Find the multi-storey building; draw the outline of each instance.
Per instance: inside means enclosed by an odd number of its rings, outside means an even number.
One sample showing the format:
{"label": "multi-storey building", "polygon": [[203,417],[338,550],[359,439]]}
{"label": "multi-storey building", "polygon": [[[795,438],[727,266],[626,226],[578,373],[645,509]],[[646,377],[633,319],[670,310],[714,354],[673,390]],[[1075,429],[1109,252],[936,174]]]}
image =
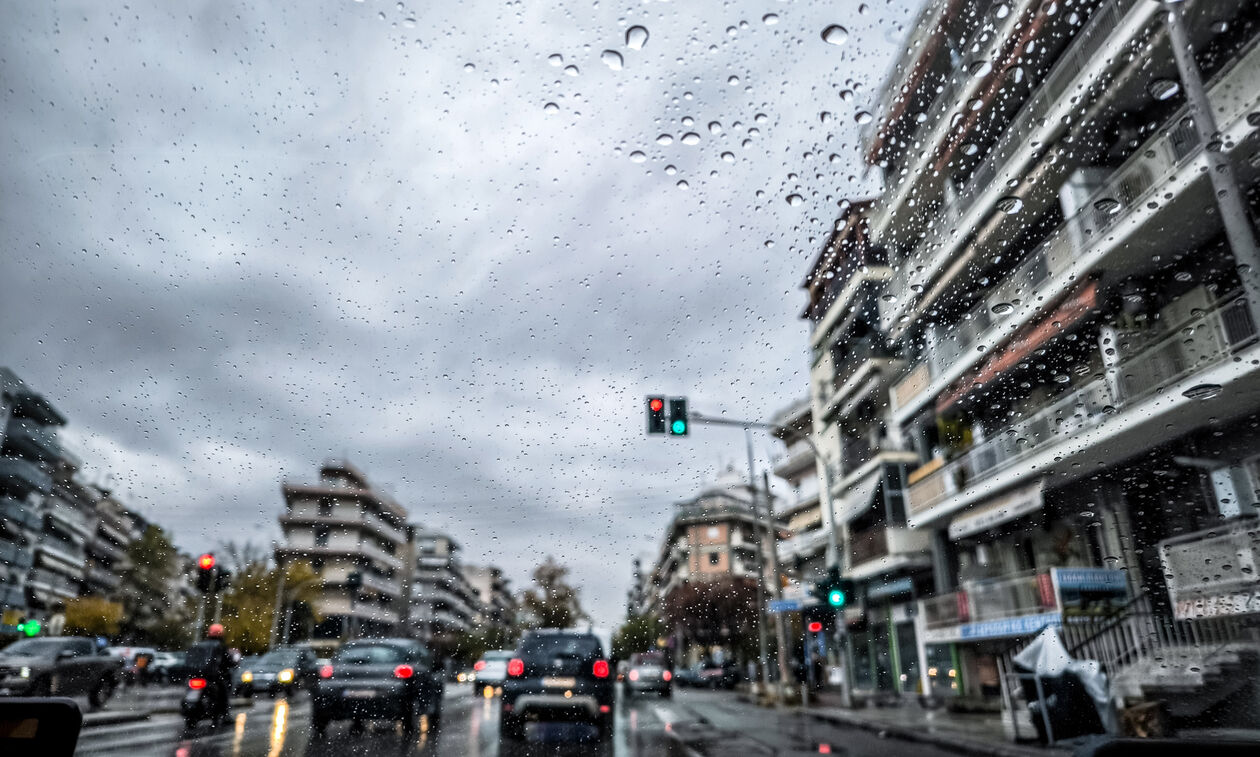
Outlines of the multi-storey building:
{"label": "multi-storey building", "polygon": [[111,597],[117,596],[122,586],[122,576],[127,557],[126,550],[132,539],[127,509],[108,491],[97,488],[99,498],[94,504],[95,517],[89,537],[85,542],[86,563],[83,578],[83,594]]}
{"label": "multi-storey building", "polygon": [[414,534],[414,556],[412,566],[412,585],[410,599],[410,624],[412,633],[419,638],[435,642],[445,648],[459,635],[467,633],[486,609],[482,606],[476,591],[467,578],[458,555],[460,547],[450,535],[417,527]]}
{"label": "multi-storey building", "polygon": [[775,433],[785,443],[785,449],[772,460],[772,469],[776,477],[787,483],[790,492],[780,500],[776,515],[784,524],[789,536],[777,543],[780,568],[797,582],[818,580],[826,571],[827,532],[820,500],[820,487],[815,455],[804,437],[812,433],[812,413],[810,400],[805,398],[782,410],[771,419],[772,426],[780,430]]}
{"label": "multi-storey building", "polygon": [[[1195,715],[1234,692],[1230,669],[1257,649],[1236,621],[1260,589],[1260,577],[1226,569],[1204,571],[1204,557],[1253,554],[1260,475],[1259,258],[1254,229],[1260,65],[1256,2],[1163,4],[1139,0],[1083,0],[1066,3],[1018,2],[930,2],[915,25],[864,137],[865,158],[884,176],[884,192],[864,213],[872,256],[852,277],[883,282],[867,318],[894,378],[882,424],[890,445],[912,452],[901,516],[890,506],[883,515],[888,547],[896,530],[930,539],[934,596],[918,602],[919,689],[1017,701],[1009,670],[1010,656],[1041,628],[1059,625],[1075,655],[1100,659],[1118,697],[1168,697],[1174,715]],[[1120,611],[1134,633],[1099,640],[1092,616]],[[848,307],[814,327],[815,359],[826,360],[817,347],[855,311]],[[1195,643],[1203,637],[1232,646],[1224,656]],[[857,400],[841,396],[822,404],[845,413]],[[859,288],[827,279],[841,302]],[[828,430],[815,400],[815,431]],[[851,524],[849,551],[863,550]]]}
{"label": "multi-storey building", "polygon": [[0,517],[0,581],[0,607],[5,609],[6,623],[30,611],[34,592],[51,589],[47,584],[40,584],[49,551],[39,547],[45,528],[44,498],[53,492],[55,467],[62,454],[55,429],[67,421],[46,398],[34,391],[9,369],[0,367]]}
{"label": "multi-storey building", "polygon": [[510,582],[497,566],[490,565],[482,566],[468,565],[463,567],[463,573],[474,594],[475,599],[480,608],[474,623],[480,628],[495,627],[505,629],[513,624],[515,617],[515,603],[510,591]]}
{"label": "multi-storey building", "polygon": [[[319,480],[314,483],[285,482],[282,488],[287,510],[279,518],[286,542],[276,550],[276,562],[282,566],[291,560],[306,560],[323,579],[315,610],[324,619],[315,629],[316,638],[393,634],[404,631],[409,544],[405,510],[385,494],[374,489],[361,471],[346,461],[328,461],[320,469]],[[355,591],[347,580],[354,571],[362,576],[361,586]]]}

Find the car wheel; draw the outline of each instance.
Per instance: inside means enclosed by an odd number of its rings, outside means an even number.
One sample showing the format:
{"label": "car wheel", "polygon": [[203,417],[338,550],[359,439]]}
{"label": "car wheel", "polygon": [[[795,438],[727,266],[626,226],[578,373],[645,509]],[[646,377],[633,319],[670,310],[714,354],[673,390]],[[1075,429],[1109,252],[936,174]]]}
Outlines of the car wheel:
{"label": "car wheel", "polygon": [[420,708],[418,703],[414,699],[407,707],[405,713],[400,719],[400,724],[405,735],[409,736],[416,733],[419,729]]}
{"label": "car wheel", "polygon": [[312,714],[311,725],[313,731],[316,737],[322,737],[326,734],[327,728],[330,722],[330,718],[326,714],[317,712]]}
{"label": "car wheel", "polygon": [[116,688],[116,683],[113,678],[107,675],[98,680],[89,695],[89,704],[93,710],[102,709],[112,696]]}
{"label": "car wheel", "polygon": [[672,699],[672,689],[665,689],[660,692],[660,696],[667,699]]}

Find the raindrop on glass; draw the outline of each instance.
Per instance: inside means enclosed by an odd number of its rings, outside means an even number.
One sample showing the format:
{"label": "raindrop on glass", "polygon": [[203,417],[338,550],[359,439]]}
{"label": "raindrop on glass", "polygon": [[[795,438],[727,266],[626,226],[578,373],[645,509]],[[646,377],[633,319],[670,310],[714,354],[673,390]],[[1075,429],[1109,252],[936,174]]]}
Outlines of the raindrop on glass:
{"label": "raindrop on glass", "polygon": [[1120,202],[1113,198],[1102,198],[1094,202],[1094,208],[1098,211],[1106,215],[1113,215],[1119,212],[1122,206]]}
{"label": "raindrop on glass", "polygon": [[1024,204],[1022,199],[1012,196],[1008,196],[998,201],[996,207],[1002,212],[1006,214],[1011,215],[1018,213],[1023,209]]}
{"label": "raindrop on glass", "polygon": [[694,132],[688,132],[681,137],[681,142],[686,145],[695,145],[700,143],[700,136]]}
{"label": "raindrop on glass", "polygon": [[802,196],[798,194],[791,194],[786,197],[787,203],[791,206],[795,207],[803,204],[804,200]]}
{"label": "raindrop on glass", "polygon": [[1152,98],[1158,101],[1165,101],[1177,95],[1180,90],[1180,84],[1173,80],[1160,78],[1153,81],[1148,85],[1148,92]]}
{"label": "raindrop on glass", "polygon": [[544,112],[549,114],[553,114],[559,112],[559,106],[554,102],[549,102],[544,105]]}
{"label": "raindrop on glass", "polygon": [[825,28],[821,35],[822,39],[829,44],[836,45],[843,45],[847,40],[849,35],[848,31],[844,27],[834,24]]}
{"label": "raindrop on glass", "polygon": [[601,61],[611,69],[615,71],[623,70],[623,59],[620,53],[613,50],[606,50],[601,53]]}
{"label": "raindrop on glass", "polygon": [[671,134],[660,134],[656,139],[657,144],[664,146],[667,146],[673,143],[674,139]]}
{"label": "raindrop on glass", "polygon": [[873,119],[872,114],[866,111],[859,111],[855,116],[856,124],[863,125],[870,123]]}
{"label": "raindrop on glass", "polygon": [[1213,398],[1222,393],[1222,387],[1218,384],[1199,384],[1188,389],[1183,392],[1183,396],[1190,399],[1197,400],[1205,400]]}
{"label": "raindrop on glass", "polygon": [[770,14],[765,14],[762,18],[763,23],[768,26],[776,25],[779,21],[779,15],[772,13],[768,13]]}
{"label": "raindrop on glass", "polygon": [[629,158],[633,163],[642,163],[646,161],[647,157],[645,153],[641,151],[634,151],[630,153]]}
{"label": "raindrop on glass", "polygon": [[636,25],[629,28],[626,33],[625,37],[627,47],[633,50],[641,50],[647,42],[649,38],[649,32],[645,27]]}
{"label": "raindrop on glass", "polygon": [[1013,304],[1006,302],[1000,302],[995,304],[991,308],[992,312],[999,315],[1004,315],[1013,312],[1014,308]]}

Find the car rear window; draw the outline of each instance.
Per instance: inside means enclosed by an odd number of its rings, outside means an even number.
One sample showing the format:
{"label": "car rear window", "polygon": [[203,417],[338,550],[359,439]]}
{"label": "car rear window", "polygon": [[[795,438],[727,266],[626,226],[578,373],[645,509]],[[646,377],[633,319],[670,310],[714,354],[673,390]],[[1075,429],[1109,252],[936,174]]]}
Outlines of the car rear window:
{"label": "car rear window", "polygon": [[484,653],[483,659],[487,661],[505,661],[509,660],[514,656],[514,652],[510,651],[496,651]]}
{"label": "car rear window", "polygon": [[390,645],[355,645],[341,648],[333,657],[334,662],[365,664],[384,664],[399,663],[407,660],[406,652],[403,648]]}
{"label": "car rear window", "polygon": [[663,656],[659,653],[639,653],[631,656],[630,661],[632,665],[662,665],[664,660]]}
{"label": "car rear window", "polygon": [[520,655],[527,657],[572,657],[584,659],[601,656],[601,647],[597,638],[593,636],[559,635],[530,635],[521,642]]}

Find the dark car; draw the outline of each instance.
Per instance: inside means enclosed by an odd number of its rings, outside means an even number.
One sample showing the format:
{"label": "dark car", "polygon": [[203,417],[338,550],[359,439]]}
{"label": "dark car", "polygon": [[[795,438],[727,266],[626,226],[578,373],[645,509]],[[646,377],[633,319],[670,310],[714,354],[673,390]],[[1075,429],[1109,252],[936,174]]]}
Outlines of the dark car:
{"label": "dark car", "polygon": [[0,651],[0,696],[23,696],[34,697],[86,695],[93,708],[103,707],[118,686],[123,661],[98,649],[92,639],[73,637],[52,638],[34,638],[19,640]]}
{"label": "dark car", "polygon": [[664,654],[660,652],[646,652],[631,655],[625,680],[626,691],[631,694],[652,693],[665,697],[670,697],[672,693],[671,681],[674,674],[669,670]]}
{"label": "dark car", "polygon": [[514,657],[509,662],[502,695],[500,733],[502,740],[514,740],[524,737],[527,723],[542,721],[579,721],[595,724],[602,739],[610,736],[613,728],[614,681],[599,639],[589,632],[540,630],[527,633],[522,639]]}
{"label": "dark car", "polygon": [[406,732],[416,732],[421,715],[427,715],[430,730],[440,723],[444,684],[440,672],[434,669],[430,650],[416,641],[405,639],[349,641],[339,649],[329,663],[319,670],[319,680],[313,692],[312,707],[312,726],[316,734],[322,734],[331,721],[349,719],[358,725],[367,720],[398,720]]}
{"label": "dark car", "polygon": [[318,669],[314,652],[305,648],[281,648],[267,653],[240,666],[238,690],[244,695],[250,696],[257,692],[290,695],[299,690],[313,688],[318,678]]}
{"label": "dark car", "polygon": [[733,662],[718,663],[710,662],[701,665],[695,675],[696,679],[694,685],[701,687],[731,689],[735,687],[739,680],[739,673],[738,666]]}

